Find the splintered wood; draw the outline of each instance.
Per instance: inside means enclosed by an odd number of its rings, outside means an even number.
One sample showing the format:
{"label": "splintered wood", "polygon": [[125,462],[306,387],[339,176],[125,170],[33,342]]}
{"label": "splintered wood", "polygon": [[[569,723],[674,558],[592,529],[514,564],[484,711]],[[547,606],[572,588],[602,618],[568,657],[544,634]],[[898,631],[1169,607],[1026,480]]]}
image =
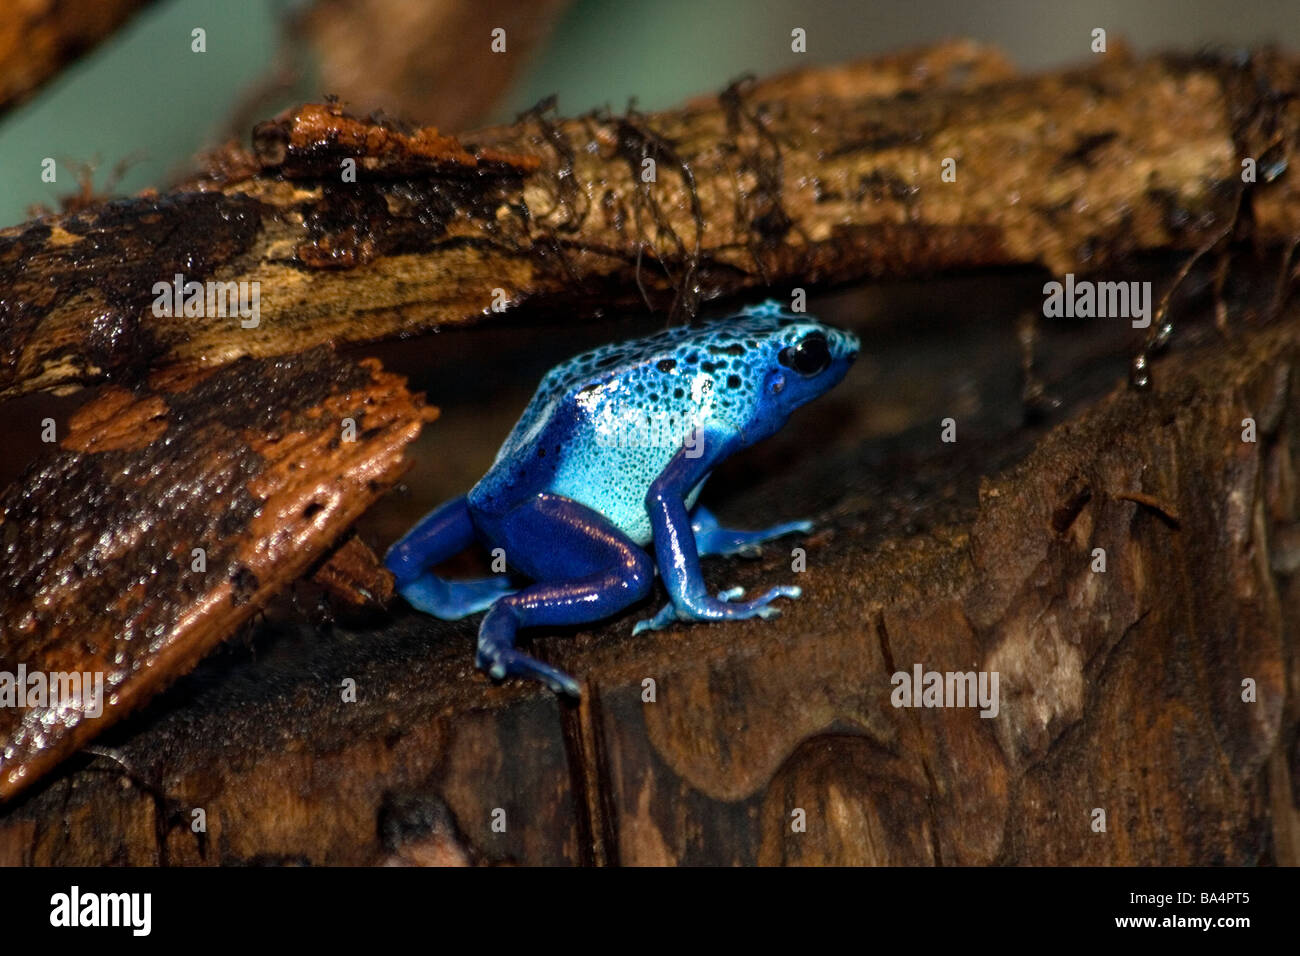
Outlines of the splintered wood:
{"label": "splintered wood", "polygon": [[58,452],[35,464],[0,497],[0,664],[5,672],[94,674],[102,681],[102,698],[38,702],[41,706],[0,708],[0,799],[9,797],[179,676],[313,564],[396,479],[403,468],[403,450],[433,413],[374,361],[348,362],[324,348],[276,360],[244,360],[211,372],[158,374],[141,393],[113,387],[76,413]]}

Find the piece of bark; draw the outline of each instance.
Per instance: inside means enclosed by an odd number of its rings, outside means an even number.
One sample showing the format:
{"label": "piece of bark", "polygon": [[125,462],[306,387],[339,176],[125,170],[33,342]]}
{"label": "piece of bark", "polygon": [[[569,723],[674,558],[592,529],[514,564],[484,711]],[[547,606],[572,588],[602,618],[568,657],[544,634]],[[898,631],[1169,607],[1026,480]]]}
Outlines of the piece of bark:
{"label": "piece of bark", "polygon": [[277,360],[248,360],[208,372],[157,373],[142,392],[113,387],[75,413],[58,452],[32,466],[0,499],[0,671],[95,673],[103,688],[102,698],[0,707],[0,801],[9,798],[176,679],[298,577],[394,482],[403,469],[403,450],[433,413],[375,361],[349,362],[322,348]]}
{"label": "piece of bark", "polygon": [[[528,634],[525,647],[582,678],[585,699],[575,708],[522,681],[494,686],[471,666],[476,621],[440,622],[398,607],[385,625],[321,635],[309,627],[264,629],[257,655],[216,660],[112,741],[138,785],[124,787],[121,767],[101,760],[52,781],[0,815],[0,859],[18,864],[473,861],[491,863],[1297,864],[1299,675],[1293,623],[1300,611],[1300,511],[1296,482],[1300,411],[1293,373],[1300,355],[1300,312],[1269,328],[1235,327],[1231,341],[1167,358],[1149,394],[1119,389],[1039,438],[1021,428],[980,434],[962,417],[959,443],[943,447],[931,427],[906,455],[865,444],[828,448],[805,416],[788,446],[752,449],[741,468],[764,476],[738,512],[754,522],[806,513],[818,518],[814,535],[766,546],[763,559],[706,561],[709,585],[759,588],[792,579],[790,547],[805,548],[804,596],[775,620],[688,624],[631,638],[630,627],[663,597],[575,634]],[[924,670],[1000,672],[1000,714],[984,720],[971,708],[894,708],[893,674]],[[201,839],[189,827],[193,808],[205,809],[209,832]],[[357,703],[340,701],[340,681],[356,680]],[[1242,442],[1243,418],[1256,419],[1258,442]],[[792,832],[793,810],[806,811],[807,832]],[[1106,810],[1106,832],[1094,832],[1094,808]],[[1097,547],[1106,550],[1106,572],[1093,572]],[[1255,681],[1255,702],[1242,700],[1244,678]],[[492,829],[495,810],[505,810],[505,832]]]}
{"label": "piece of bark", "polygon": [[109,36],[134,13],[146,4],[149,0],[24,0],[15,6],[9,5],[0,21],[0,112],[15,105],[65,66]]}
{"label": "piece of bark", "polygon": [[313,574],[312,581],[320,585],[337,601],[352,608],[385,607],[394,595],[394,577],[381,563],[377,555],[358,537],[354,535],[332,553],[325,563]]}
{"label": "piece of bark", "polygon": [[[516,124],[449,140],[384,122],[351,120],[334,108],[314,107],[259,129],[254,152],[228,151],[202,176],[170,195],[124,200],[0,232],[0,396],[129,376],[139,368],[282,354],[323,342],[368,342],[492,316],[495,308],[593,313],[637,303],[643,294],[692,312],[700,300],[776,288],[981,266],[1038,263],[1057,273],[1116,268],[1138,252],[1198,248],[1236,219],[1259,242],[1286,241],[1300,230],[1293,154],[1300,103],[1293,95],[1300,59],[1270,52],[1237,59],[1110,56],[1085,69],[1006,80],[1002,61],[977,46],[960,45],[736,86],[709,101],[667,113],[558,119],[538,110]],[[261,323],[241,329],[228,317],[159,317],[153,287],[179,273],[188,281],[260,281]],[[1259,182],[1244,186],[1241,163],[1256,159]],[[342,181],[344,159],[357,160],[357,183]],[[447,146],[430,157],[408,145],[430,141]],[[295,128],[316,134],[286,153]],[[946,158],[956,160],[955,182],[941,179]],[[642,181],[653,159],[655,183]]]}

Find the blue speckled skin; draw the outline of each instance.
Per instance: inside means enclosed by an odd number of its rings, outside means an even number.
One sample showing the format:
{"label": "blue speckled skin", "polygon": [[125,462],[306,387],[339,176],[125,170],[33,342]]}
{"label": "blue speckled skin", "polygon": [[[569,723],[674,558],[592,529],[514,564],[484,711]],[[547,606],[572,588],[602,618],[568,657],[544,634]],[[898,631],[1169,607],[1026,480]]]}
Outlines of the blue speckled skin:
{"label": "blue speckled skin", "polygon": [[[480,629],[477,664],[495,677],[524,676],[543,681],[556,692],[580,694],[574,679],[514,649],[519,628],[583,623],[610,616],[649,594],[656,568],[667,586],[671,603],[633,631],[664,627],[677,620],[771,617],[779,613],[770,603],[778,597],[799,597],[798,587],[775,587],[756,600],[738,603],[739,588],[709,596],[699,571],[700,554],[752,554],[763,541],[812,526],[795,521],[752,533],[725,529],[695,501],[711,470],[729,455],[778,431],[793,410],[838,384],[858,353],[858,339],[768,301],[718,323],[678,328],[581,354],[549,371],[487,473],[468,493],[431,512],[389,550],[386,560],[401,593],[415,608],[452,620],[487,609]],[[427,570],[476,542],[504,550],[510,567],[536,583],[515,593],[505,575],[481,581],[444,581]],[[653,542],[655,561],[644,549]]]}

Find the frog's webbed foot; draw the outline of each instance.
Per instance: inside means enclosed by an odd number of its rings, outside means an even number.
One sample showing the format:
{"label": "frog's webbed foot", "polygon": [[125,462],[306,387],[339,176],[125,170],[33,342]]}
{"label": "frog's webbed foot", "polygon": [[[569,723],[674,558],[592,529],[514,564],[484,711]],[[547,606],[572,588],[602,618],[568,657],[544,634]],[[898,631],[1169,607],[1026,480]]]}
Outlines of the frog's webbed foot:
{"label": "frog's webbed foot", "polygon": [[705,599],[680,608],[671,602],[663,608],[652,618],[640,621],[634,626],[633,635],[649,630],[663,629],[678,621],[703,620],[736,620],[757,617],[768,619],[780,616],[780,609],[770,605],[778,598],[798,599],[803,591],[797,586],[777,586],[770,589],[761,597],[748,602],[732,603],[744,594],[744,589],[737,587],[720,592],[715,600]]}
{"label": "frog's webbed foot", "polygon": [[760,544],[791,533],[810,531],[813,526],[811,521],[793,521],[777,524],[765,529],[753,531],[742,531],[722,527],[712,513],[700,504],[691,512],[691,526],[698,552],[702,557],[710,555],[756,557],[761,553]]}
{"label": "frog's webbed foot", "polygon": [[522,652],[501,642],[485,641],[481,635],[476,657],[476,666],[498,681],[510,677],[521,677],[540,681],[556,694],[565,694],[577,698],[581,696],[580,686],[573,677]]}
{"label": "frog's webbed foot", "polygon": [[414,580],[398,587],[398,591],[414,608],[444,620],[457,620],[485,610],[502,597],[515,593],[508,576],[498,575],[487,578],[462,581],[449,581],[426,572]]}

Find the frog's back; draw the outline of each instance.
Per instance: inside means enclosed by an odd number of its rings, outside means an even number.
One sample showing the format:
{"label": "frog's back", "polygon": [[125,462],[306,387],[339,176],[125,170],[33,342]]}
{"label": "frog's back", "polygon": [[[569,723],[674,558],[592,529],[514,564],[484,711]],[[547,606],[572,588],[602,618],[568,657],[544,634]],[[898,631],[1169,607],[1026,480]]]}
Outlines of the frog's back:
{"label": "frog's back", "polygon": [[743,324],[673,328],[642,339],[600,347],[558,365],[547,374],[486,476],[469,492],[470,505],[489,514],[501,514],[528,496],[545,491],[566,496],[598,511],[633,540],[643,544],[652,538],[644,500],[649,487],[685,443],[699,438],[696,430],[707,423],[744,428],[761,382],[755,382],[756,369],[746,359],[759,348],[758,336],[784,319],[753,315]]}

